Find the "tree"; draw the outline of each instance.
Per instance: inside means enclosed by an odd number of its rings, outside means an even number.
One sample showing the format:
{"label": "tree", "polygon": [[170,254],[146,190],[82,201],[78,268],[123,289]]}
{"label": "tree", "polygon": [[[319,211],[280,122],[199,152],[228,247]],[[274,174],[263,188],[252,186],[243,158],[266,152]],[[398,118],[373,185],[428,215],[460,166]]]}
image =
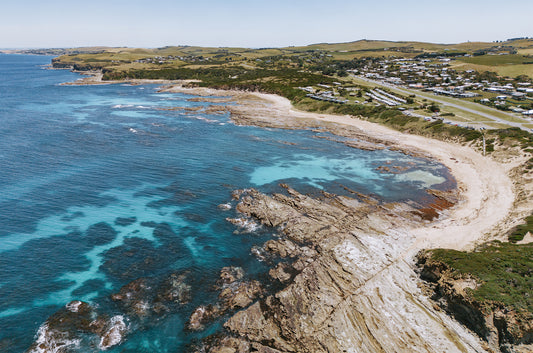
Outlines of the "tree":
{"label": "tree", "polygon": [[432,103],[428,108],[428,110],[434,113],[436,113],[440,111],[440,110],[439,106],[435,103]]}
{"label": "tree", "polygon": [[348,73],[344,70],[341,69],[337,71],[337,75],[340,77],[344,77],[348,76]]}

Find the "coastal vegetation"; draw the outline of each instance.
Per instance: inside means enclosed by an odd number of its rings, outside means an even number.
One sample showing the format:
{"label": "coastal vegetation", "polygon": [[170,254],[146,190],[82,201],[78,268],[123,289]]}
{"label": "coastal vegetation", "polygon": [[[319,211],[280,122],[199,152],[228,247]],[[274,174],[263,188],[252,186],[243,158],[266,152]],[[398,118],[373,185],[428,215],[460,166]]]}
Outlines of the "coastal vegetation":
{"label": "coastal vegetation", "polygon": [[533,214],[525,218],[523,225],[521,224],[512,229],[509,235],[509,241],[515,243],[519,241],[522,241],[527,233],[533,234]]}
{"label": "coastal vegetation", "polygon": [[421,269],[421,277],[427,281],[433,298],[445,310],[474,331],[484,340],[499,347],[502,352],[513,352],[512,345],[531,344],[531,337],[533,317],[533,298],[531,290],[533,286],[533,243],[517,245],[495,241],[484,245],[471,252],[442,249],[427,250],[418,255],[418,264]]}
{"label": "coastal vegetation", "polygon": [[231,66],[223,67],[201,67],[192,69],[187,67],[179,68],[165,68],[157,70],[148,70],[142,69],[138,70],[116,71],[104,70],[103,79],[109,80],[148,79],[183,80],[199,80],[195,85],[202,87],[207,87],[221,89],[230,89],[259,91],[267,93],[277,94],[286,97],[296,103],[305,97],[305,92],[297,88],[299,86],[310,86],[323,83],[331,83],[334,79],[313,73],[303,72],[293,69],[285,68],[277,70],[261,69],[257,69],[251,70],[241,66]]}
{"label": "coastal vegetation", "polygon": [[531,295],[531,289],[533,278],[533,244],[515,244],[495,241],[484,245],[475,251],[468,252],[444,249],[429,250],[431,260],[444,263],[449,270],[449,275],[455,279],[464,278],[470,276],[475,278],[477,285],[466,291],[467,296],[472,299],[488,305],[502,304],[514,310],[533,312],[533,295]]}

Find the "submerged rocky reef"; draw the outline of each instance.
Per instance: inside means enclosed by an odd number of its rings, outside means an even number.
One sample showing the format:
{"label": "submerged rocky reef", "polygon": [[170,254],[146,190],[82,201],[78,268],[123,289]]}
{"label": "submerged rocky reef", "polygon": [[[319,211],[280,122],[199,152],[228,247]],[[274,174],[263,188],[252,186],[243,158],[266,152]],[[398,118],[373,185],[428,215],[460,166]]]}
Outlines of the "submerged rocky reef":
{"label": "submerged rocky reef", "polygon": [[[248,276],[241,267],[229,266],[221,269],[219,277],[210,290],[216,292],[215,301],[195,307],[190,306],[194,280],[189,271],[178,271],[155,277],[141,277],[133,280],[108,297],[116,316],[101,315],[98,308],[80,301],[70,303],[53,315],[42,325],[35,342],[27,352],[77,352],[80,346],[92,346],[99,350],[111,349],[127,339],[129,333],[150,328],[167,315],[178,313],[187,317],[184,329],[193,332],[201,332],[214,322],[222,320],[223,329],[189,347],[191,352],[271,352],[388,351],[439,352],[452,349],[468,352],[482,351],[476,339],[444,314],[435,310],[416,285],[416,277],[410,259],[414,239],[407,230],[414,224],[425,223],[423,212],[403,203],[384,203],[354,192],[352,197],[325,193],[313,197],[302,194],[283,184],[284,192],[269,196],[254,189],[239,190],[233,193],[237,214],[243,221],[275,230],[275,235],[262,246],[252,247],[251,252],[271,267],[267,279],[261,282]],[[442,193],[435,204],[454,203],[455,193]],[[241,236],[240,225],[236,224],[236,236]]]}
{"label": "submerged rocky reef", "polygon": [[[193,279],[188,271],[173,272],[159,277],[141,277],[125,285],[109,298],[118,313],[113,316],[100,313],[98,308],[80,301],[71,302],[53,315],[42,325],[29,352],[77,352],[81,342],[98,350],[111,349],[126,340],[129,332],[150,328],[162,318],[173,313],[187,315],[184,330],[202,333],[215,322],[221,322],[221,328],[206,338],[194,341],[187,351],[200,353],[291,352],[500,352],[519,353],[529,351],[532,334],[531,318],[526,312],[493,302],[489,303],[476,300],[471,291],[480,286],[479,280],[465,275],[461,276],[442,260],[434,258],[434,251],[420,252],[416,258],[419,271],[415,272],[416,239],[409,230],[427,224],[427,214],[438,214],[458,201],[457,191],[435,193],[428,190],[436,199],[431,204],[416,208],[404,203],[384,203],[356,192],[351,196],[341,196],[328,193],[312,196],[302,194],[283,184],[284,192],[267,195],[253,189],[238,190],[233,193],[237,213],[242,222],[275,230],[274,236],[261,246],[252,247],[251,253],[271,266],[267,279],[261,282],[248,276],[241,267],[228,266],[221,269],[218,280],[210,288],[216,293],[215,301],[194,307],[190,305]],[[228,218],[239,229],[242,225]],[[235,236],[241,236],[241,231],[236,230]]]}

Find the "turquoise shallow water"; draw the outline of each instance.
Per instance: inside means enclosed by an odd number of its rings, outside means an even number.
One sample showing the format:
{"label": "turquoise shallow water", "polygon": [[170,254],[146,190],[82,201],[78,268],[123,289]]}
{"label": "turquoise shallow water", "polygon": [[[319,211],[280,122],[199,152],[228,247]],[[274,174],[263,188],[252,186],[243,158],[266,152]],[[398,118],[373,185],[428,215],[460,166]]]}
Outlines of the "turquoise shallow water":
{"label": "turquoise shallow water", "polygon": [[[109,315],[124,314],[109,297],[124,285],[141,277],[162,278],[172,271],[188,271],[191,275],[192,301],[168,315],[139,324],[125,316],[129,331],[125,341],[110,352],[180,352],[190,342],[218,330],[217,323],[198,333],[187,332],[182,328],[195,307],[213,301],[217,294],[212,289],[222,266],[242,266],[249,277],[264,280],[268,267],[249,253],[251,247],[262,243],[271,236],[271,230],[260,228],[252,232],[235,234],[236,227],[225,220],[237,216],[234,210],[224,211],[216,206],[231,201],[231,191],[240,188],[254,187],[265,192],[281,191],[279,183],[287,183],[302,193],[311,193],[326,190],[337,193],[345,192],[344,186],[386,201],[427,199],[425,188],[449,188],[455,186],[445,168],[436,163],[390,151],[362,151],[322,138],[325,133],[244,127],[231,124],[228,115],[210,115],[180,109],[210,104],[190,101],[191,96],[180,94],[159,94],[155,85],[60,86],[61,82],[76,80],[78,76],[67,71],[47,70],[41,66],[50,63],[51,57],[0,55],[0,274],[0,352],[23,352],[32,344],[39,328],[49,316],[73,300],[87,301]],[[382,174],[376,168],[390,164],[408,168],[398,174]],[[80,343],[79,352],[99,351],[97,346]]]}

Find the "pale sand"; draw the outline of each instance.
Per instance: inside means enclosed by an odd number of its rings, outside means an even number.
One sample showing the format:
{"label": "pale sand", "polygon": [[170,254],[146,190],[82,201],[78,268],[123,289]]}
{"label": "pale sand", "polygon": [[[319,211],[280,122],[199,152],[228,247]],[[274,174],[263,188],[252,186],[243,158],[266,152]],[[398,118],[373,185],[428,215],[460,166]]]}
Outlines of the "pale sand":
{"label": "pale sand", "polygon": [[233,97],[241,104],[231,110],[239,114],[248,115],[260,120],[275,120],[298,119],[303,120],[302,126],[314,125],[316,121],[345,125],[359,129],[365,135],[399,146],[426,152],[449,168],[456,180],[463,200],[438,221],[411,230],[416,238],[409,252],[409,256],[420,249],[445,248],[461,250],[468,250],[483,242],[496,237],[492,230],[501,228],[503,223],[510,224],[514,222],[511,212],[517,196],[510,173],[516,167],[525,161],[525,157],[518,157],[503,163],[484,156],[473,148],[449,142],[445,142],[416,135],[402,133],[384,126],[348,116],[343,116],[305,112],[294,109],[288,99],[275,95],[269,94],[213,90],[201,88],[184,88],[178,85],[164,90],[202,95],[227,95]]}

